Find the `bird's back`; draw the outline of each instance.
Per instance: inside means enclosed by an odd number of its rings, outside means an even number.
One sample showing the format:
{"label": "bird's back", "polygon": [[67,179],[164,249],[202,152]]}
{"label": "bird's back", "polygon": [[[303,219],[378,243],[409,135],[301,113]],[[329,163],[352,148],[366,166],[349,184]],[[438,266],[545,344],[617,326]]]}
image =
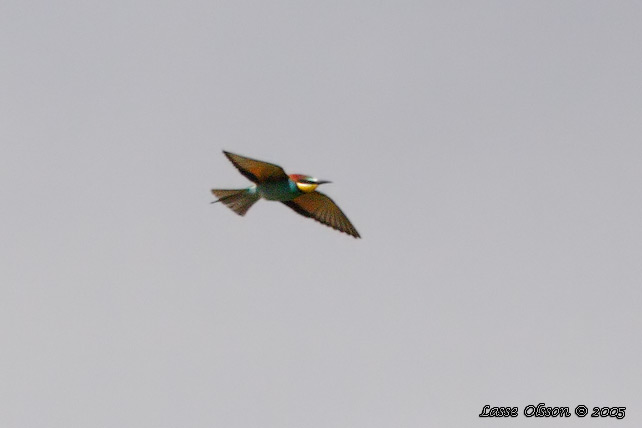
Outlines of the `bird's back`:
{"label": "bird's back", "polygon": [[293,199],[302,193],[297,187],[295,183],[292,180],[288,179],[287,180],[271,181],[264,182],[257,185],[257,189],[259,193],[264,199],[278,201],[288,201]]}

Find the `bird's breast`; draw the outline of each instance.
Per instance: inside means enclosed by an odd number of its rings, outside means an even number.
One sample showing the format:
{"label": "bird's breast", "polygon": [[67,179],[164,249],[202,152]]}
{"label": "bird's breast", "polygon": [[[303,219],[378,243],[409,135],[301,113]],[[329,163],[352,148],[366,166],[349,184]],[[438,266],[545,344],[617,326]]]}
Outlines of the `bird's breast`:
{"label": "bird's breast", "polygon": [[282,201],[286,201],[291,200],[303,193],[297,188],[296,184],[291,180],[286,181],[268,182],[261,183],[257,185],[257,189],[262,198],[269,200]]}

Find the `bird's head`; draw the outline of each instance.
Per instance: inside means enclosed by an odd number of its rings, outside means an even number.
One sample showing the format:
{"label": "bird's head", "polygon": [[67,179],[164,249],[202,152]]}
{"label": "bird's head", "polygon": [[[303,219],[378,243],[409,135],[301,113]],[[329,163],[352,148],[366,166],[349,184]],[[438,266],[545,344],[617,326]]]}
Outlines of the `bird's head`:
{"label": "bird's head", "polygon": [[293,174],[289,176],[296,185],[299,190],[305,193],[309,193],[314,191],[319,185],[326,183],[330,183],[330,181],[324,180],[320,180],[314,177],[309,176],[300,174]]}

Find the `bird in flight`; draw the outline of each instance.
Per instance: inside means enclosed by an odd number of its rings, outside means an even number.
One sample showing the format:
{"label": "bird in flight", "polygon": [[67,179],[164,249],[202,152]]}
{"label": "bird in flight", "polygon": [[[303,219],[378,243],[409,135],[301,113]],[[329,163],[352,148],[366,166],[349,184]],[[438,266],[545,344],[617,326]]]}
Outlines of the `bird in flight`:
{"label": "bird in flight", "polygon": [[241,189],[212,189],[211,191],[218,199],[214,202],[222,202],[239,215],[244,216],[251,206],[261,198],[268,200],[281,202],[303,216],[312,218],[317,221],[359,239],[359,233],[339,207],[326,195],[315,190],[319,185],[330,182],[305,175],[299,174],[293,174],[287,175],[281,167],[274,164],[252,159],[228,152],[222,151],[225,155],[240,172],[255,184],[250,187]]}

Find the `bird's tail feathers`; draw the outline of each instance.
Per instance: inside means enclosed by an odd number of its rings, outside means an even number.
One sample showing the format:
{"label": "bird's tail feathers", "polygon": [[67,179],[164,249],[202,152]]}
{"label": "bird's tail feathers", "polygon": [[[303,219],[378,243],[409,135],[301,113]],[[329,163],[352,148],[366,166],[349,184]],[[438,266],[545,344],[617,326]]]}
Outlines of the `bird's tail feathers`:
{"label": "bird's tail feathers", "polygon": [[221,202],[223,203],[239,215],[244,216],[251,206],[259,200],[260,196],[256,192],[252,192],[251,189],[211,189],[212,193],[219,199],[211,203]]}

